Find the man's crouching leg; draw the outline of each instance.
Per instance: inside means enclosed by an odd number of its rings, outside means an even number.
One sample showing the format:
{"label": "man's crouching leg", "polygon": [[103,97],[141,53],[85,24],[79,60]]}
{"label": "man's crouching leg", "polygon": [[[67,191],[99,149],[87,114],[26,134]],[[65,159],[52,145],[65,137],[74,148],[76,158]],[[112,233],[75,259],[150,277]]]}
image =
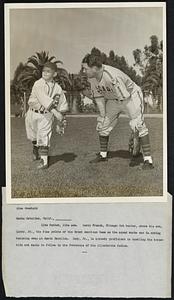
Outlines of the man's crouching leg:
{"label": "man's crouching leg", "polygon": [[139,137],[140,146],[143,156],[144,163],[142,167],[143,170],[153,169],[154,168],[151,153],[150,142],[148,129],[145,124],[145,123],[142,119],[138,118],[130,121],[130,125],[133,131],[136,132],[138,129]]}
{"label": "man's crouching leg", "polygon": [[103,158],[107,158],[108,146],[109,140],[109,136],[105,136],[99,135],[100,149],[100,156]]}
{"label": "man's crouching leg", "polygon": [[35,161],[40,159],[39,154],[39,146],[37,146],[37,141],[33,140],[35,141],[32,141],[33,147],[33,160]]}
{"label": "man's crouching leg", "polygon": [[140,142],[142,150],[143,155],[144,163],[142,167],[142,169],[147,170],[145,169],[149,170],[147,169],[152,169],[154,168],[153,164],[153,160],[152,160],[150,144],[149,134],[147,132],[147,134],[140,136]]}
{"label": "man's crouching leg", "polygon": [[105,136],[99,135],[100,150],[99,154],[98,152],[96,158],[90,161],[90,163],[95,163],[104,162],[108,160],[107,158],[108,144],[109,140],[109,136]]}
{"label": "man's crouching leg", "polygon": [[144,122],[143,125],[138,128],[139,130],[140,143],[142,151],[144,163],[142,167],[143,170],[153,169],[154,168],[153,163],[152,157],[151,155],[151,151],[149,135],[148,129],[145,124]]}
{"label": "man's crouching leg", "polygon": [[90,163],[94,163],[103,162],[108,160],[107,156],[108,152],[108,150],[109,136],[113,128],[110,123],[112,122],[110,120],[107,116],[103,118],[99,117],[98,118],[97,128],[96,129],[99,135],[100,151],[101,152],[97,153],[97,157],[94,159],[90,161]]}
{"label": "man's crouching leg", "polygon": [[47,146],[40,146],[39,148],[40,162],[37,168],[40,169],[47,169],[48,167],[48,153],[49,147]]}

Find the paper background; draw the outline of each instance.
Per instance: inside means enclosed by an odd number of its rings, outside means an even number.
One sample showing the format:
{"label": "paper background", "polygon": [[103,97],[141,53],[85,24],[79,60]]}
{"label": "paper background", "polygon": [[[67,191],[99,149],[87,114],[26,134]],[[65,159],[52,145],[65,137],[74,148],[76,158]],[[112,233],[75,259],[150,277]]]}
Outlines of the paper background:
{"label": "paper background", "polygon": [[[15,247],[16,241],[16,209],[17,205],[7,205],[4,198],[3,211],[3,273],[7,296],[21,297],[32,296],[68,296],[75,297],[79,296],[86,297],[170,297],[171,271],[171,263],[170,259],[171,253],[171,197],[168,197],[168,203],[127,203],[105,204],[38,204],[38,210],[28,210],[20,215],[41,216],[56,216],[59,218],[70,218],[77,223],[100,223],[153,224],[159,224],[163,227],[164,243],[148,244],[140,244],[124,249],[90,249],[87,254],[83,254],[80,249],[46,248],[21,248]],[[21,230],[29,229],[26,221],[21,227]],[[33,229],[35,224],[33,220]]]}

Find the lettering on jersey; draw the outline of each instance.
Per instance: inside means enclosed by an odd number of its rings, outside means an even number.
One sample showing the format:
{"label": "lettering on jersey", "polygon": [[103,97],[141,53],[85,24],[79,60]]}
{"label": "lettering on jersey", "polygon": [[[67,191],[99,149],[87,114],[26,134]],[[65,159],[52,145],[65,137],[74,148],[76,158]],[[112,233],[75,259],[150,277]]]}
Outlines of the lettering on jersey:
{"label": "lettering on jersey", "polygon": [[97,86],[96,88],[98,93],[102,94],[104,92],[113,92],[113,89],[109,88],[111,87],[106,86],[106,87],[102,85],[103,86]]}

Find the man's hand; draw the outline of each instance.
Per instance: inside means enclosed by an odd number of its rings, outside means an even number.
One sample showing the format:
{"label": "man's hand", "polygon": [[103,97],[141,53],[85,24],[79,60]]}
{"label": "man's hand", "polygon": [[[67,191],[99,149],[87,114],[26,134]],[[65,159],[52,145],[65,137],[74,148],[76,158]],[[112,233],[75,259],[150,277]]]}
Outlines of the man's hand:
{"label": "man's hand", "polygon": [[105,118],[105,116],[98,116],[97,119],[97,125],[96,130],[99,131],[102,129]]}
{"label": "man's hand", "polygon": [[103,116],[103,118],[106,114],[106,102],[104,98],[102,97],[100,98],[96,98],[95,101],[97,105],[99,112],[100,116]]}

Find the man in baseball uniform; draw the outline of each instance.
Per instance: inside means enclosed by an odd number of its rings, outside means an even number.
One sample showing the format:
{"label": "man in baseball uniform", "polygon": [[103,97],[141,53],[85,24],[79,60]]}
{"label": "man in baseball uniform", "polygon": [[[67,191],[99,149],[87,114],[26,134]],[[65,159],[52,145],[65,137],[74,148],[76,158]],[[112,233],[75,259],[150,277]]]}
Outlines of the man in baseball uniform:
{"label": "man in baseball uniform", "polygon": [[96,101],[99,111],[99,115],[97,119],[97,130],[99,134],[100,148],[100,152],[95,159],[90,162],[95,163],[103,161],[107,161],[107,155],[109,136],[112,130],[117,123],[118,118],[121,112],[125,112],[130,118],[130,126],[135,135],[139,138],[144,160],[143,169],[150,169],[154,168],[151,155],[149,137],[148,129],[145,124],[143,112],[144,108],[143,103],[143,97],[141,89],[124,73],[118,69],[107,65],[103,65],[100,56],[96,56],[89,54],[87,54],[82,61],[82,68],[88,78],[91,85],[91,96]]}
{"label": "man in baseball uniform", "polygon": [[40,164],[38,165],[38,169],[44,169],[48,168],[48,151],[50,146],[50,142],[52,131],[54,116],[56,117],[58,123],[57,124],[56,131],[62,135],[63,131],[64,113],[68,110],[68,106],[66,98],[59,84],[54,81],[54,79],[57,74],[57,67],[55,63],[47,62],[43,67],[42,73],[42,77],[34,83],[30,97],[28,102],[29,108],[26,114],[25,122],[26,126],[26,130],[28,139],[32,141],[33,147],[33,160],[40,160]]}

